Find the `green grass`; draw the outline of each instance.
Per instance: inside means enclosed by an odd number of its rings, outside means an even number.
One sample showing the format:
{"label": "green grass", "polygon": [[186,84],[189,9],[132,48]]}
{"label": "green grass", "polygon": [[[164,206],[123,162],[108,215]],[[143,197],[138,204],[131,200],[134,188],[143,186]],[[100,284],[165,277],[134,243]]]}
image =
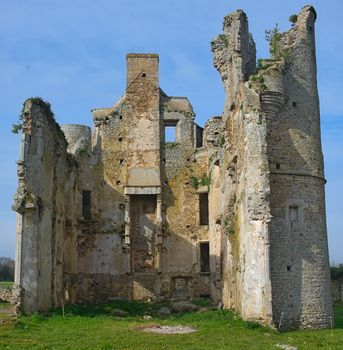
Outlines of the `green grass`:
{"label": "green grass", "polygon": [[12,287],[13,283],[14,282],[0,281],[0,288],[8,288]]}
{"label": "green grass", "polygon": [[[189,350],[214,349],[235,349],[245,350],[262,349],[260,350],[276,349],[275,344],[286,344],[295,346],[302,350],[325,349],[342,349],[343,339],[343,305],[335,306],[336,329],[316,331],[298,331],[283,333],[278,333],[255,324],[243,321],[227,310],[211,310],[199,313],[188,313],[172,316],[167,319],[160,319],[154,316],[161,305],[147,304],[136,302],[115,302],[103,305],[72,306],[65,309],[66,316],[62,317],[60,308],[45,315],[37,314],[27,317],[20,317],[16,324],[6,324],[0,325],[0,349],[126,349],[133,349],[137,350],[146,349],[185,349]],[[197,333],[182,335],[170,335],[150,334],[139,331],[137,327],[151,324],[186,325],[198,329]],[[126,318],[118,318],[110,316],[111,308],[120,308],[129,312],[130,316]],[[145,314],[153,315],[153,321],[146,321],[141,318]]]}

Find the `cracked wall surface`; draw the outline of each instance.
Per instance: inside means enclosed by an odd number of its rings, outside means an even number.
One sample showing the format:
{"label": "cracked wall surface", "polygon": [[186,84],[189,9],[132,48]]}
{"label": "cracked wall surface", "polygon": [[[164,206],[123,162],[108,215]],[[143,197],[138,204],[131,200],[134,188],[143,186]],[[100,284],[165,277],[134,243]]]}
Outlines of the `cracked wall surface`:
{"label": "cracked wall surface", "polygon": [[[211,42],[214,64],[222,79],[226,96],[222,115],[209,118],[203,129],[196,124],[193,107],[187,97],[168,96],[159,85],[159,57],[155,54],[127,54],[127,85],[124,95],[111,107],[92,109],[94,129],[75,124],[57,125],[49,104],[38,98],[26,100],[22,114],[23,128],[21,154],[18,164],[19,185],[13,208],[18,212],[17,229],[16,285],[21,290],[18,294],[19,308],[26,314],[66,303],[100,302],[115,297],[139,300],[157,300],[208,297],[225,307],[235,309],[243,318],[284,329],[329,327],[332,314],[324,198],[324,170],[320,136],[319,105],[317,92],[314,29],[316,14],[312,6],[303,7],[292,28],[287,33],[278,33],[271,42],[272,58],[256,61],[256,51],[245,12],[238,10],[224,18],[223,32]],[[175,127],[175,141],[167,142],[164,132],[167,127]],[[208,270],[201,251],[207,247],[209,256]]]}

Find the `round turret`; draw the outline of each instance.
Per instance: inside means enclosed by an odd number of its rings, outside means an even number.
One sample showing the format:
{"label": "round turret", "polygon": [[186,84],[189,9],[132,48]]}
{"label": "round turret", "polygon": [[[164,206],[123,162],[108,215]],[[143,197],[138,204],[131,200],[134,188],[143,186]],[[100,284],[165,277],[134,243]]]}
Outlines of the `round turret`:
{"label": "round turret", "polygon": [[65,136],[68,143],[68,149],[67,147],[68,152],[75,154],[78,151],[86,152],[90,152],[91,148],[91,131],[90,127],[82,125],[76,124],[65,124],[60,126]]}

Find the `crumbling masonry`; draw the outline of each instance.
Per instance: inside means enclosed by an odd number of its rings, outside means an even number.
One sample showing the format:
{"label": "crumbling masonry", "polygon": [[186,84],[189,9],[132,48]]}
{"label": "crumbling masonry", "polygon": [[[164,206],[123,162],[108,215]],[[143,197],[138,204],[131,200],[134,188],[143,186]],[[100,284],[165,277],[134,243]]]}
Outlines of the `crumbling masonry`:
{"label": "crumbling masonry", "polygon": [[[324,196],[324,173],[320,134],[319,107],[317,88],[314,29],[316,14],[312,7],[306,6],[301,11],[294,26],[287,32],[278,34],[272,41],[272,58],[259,61],[256,68],[256,52],[245,13],[239,10],[225,17],[223,32],[212,43],[214,64],[221,76],[226,94],[223,116],[210,118],[203,129],[194,122],[195,115],[188,98],[168,96],[159,86],[159,57],[155,54],[127,54],[127,81],[125,93],[113,107],[93,109],[94,130],[82,125],[57,125],[48,104],[40,99],[30,99],[25,102],[22,117],[23,126],[21,152],[18,167],[19,184],[14,206],[17,213],[16,287],[20,290],[22,312],[26,314],[67,303],[101,302],[113,297],[140,300],[157,300],[208,297],[228,308],[236,310],[243,318],[283,328],[321,328],[329,326],[332,313]],[[175,142],[166,142],[164,130],[175,126]]]}

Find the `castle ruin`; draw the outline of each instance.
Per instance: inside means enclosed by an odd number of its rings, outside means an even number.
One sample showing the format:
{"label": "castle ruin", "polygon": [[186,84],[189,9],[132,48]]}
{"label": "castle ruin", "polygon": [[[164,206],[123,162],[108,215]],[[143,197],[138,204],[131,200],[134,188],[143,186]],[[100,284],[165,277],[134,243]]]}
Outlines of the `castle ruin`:
{"label": "castle ruin", "polygon": [[[245,13],[239,10],[224,18],[223,32],[211,42],[215,65],[222,79],[226,95],[223,115],[209,118],[203,129],[194,122],[195,116],[191,103],[186,97],[169,96],[159,86],[159,57],[155,54],[127,54],[126,92],[112,107],[93,109],[94,130],[82,125],[57,125],[49,104],[36,97],[25,101],[21,118],[23,128],[18,172],[19,184],[13,208],[17,211],[16,277],[15,286],[20,290],[20,309],[27,314],[68,303],[102,302],[114,297],[153,301],[207,297],[227,308],[235,309],[244,319],[278,327],[281,318],[283,329],[329,327],[332,311],[325,211],[324,172],[320,133],[319,104],[316,79],[315,28],[316,13],[312,7],[306,5],[299,14],[292,28],[287,33],[276,33],[271,42],[272,58],[261,60],[256,68],[256,50]],[[175,129],[175,141],[167,142],[164,131],[169,128]]]}

